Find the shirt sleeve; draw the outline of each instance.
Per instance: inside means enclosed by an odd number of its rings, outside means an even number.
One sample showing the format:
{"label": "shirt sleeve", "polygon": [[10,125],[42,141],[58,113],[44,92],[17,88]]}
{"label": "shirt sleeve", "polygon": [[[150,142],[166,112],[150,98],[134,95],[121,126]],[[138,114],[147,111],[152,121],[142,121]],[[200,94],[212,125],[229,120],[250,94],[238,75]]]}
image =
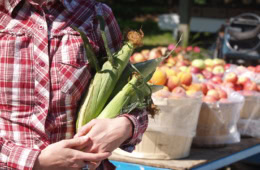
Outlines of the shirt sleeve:
{"label": "shirt sleeve", "polygon": [[135,145],[141,142],[142,137],[144,133],[147,128],[148,124],[148,115],[146,110],[137,110],[137,109],[131,112],[132,113],[120,115],[121,116],[127,117],[133,124],[133,133],[131,138],[123,143],[120,147],[122,149],[128,152],[132,152],[135,148]]}
{"label": "shirt sleeve", "polygon": [[[97,15],[102,15],[105,21],[105,31],[106,37],[108,41],[108,46],[111,52],[112,53],[113,53],[119,50],[122,46],[123,39],[121,31],[117,21],[110,7],[109,7],[103,3],[98,3],[96,6],[96,11]],[[97,32],[98,38],[99,54],[99,55],[103,56],[102,55],[106,54],[106,53],[102,37],[101,38],[100,27],[98,27]]]}
{"label": "shirt sleeve", "polygon": [[13,142],[0,137],[0,167],[4,169],[9,169],[28,170],[32,170],[35,162],[37,158],[40,153],[40,150],[29,148],[17,145]]}

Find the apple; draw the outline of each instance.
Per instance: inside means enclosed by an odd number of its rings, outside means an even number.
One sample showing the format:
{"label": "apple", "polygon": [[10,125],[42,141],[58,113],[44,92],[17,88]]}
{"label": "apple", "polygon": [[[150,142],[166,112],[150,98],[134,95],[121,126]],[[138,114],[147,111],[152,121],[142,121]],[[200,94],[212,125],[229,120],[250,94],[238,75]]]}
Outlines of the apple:
{"label": "apple", "polygon": [[207,85],[207,88],[208,90],[215,89],[214,85],[210,83],[205,84]]}
{"label": "apple", "polygon": [[214,65],[214,63],[212,59],[205,59],[204,62],[207,68],[208,67],[213,67]]}
{"label": "apple", "polygon": [[250,78],[249,78],[245,76],[240,76],[239,78],[238,76],[237,84],[243,85],[248,82],[251,82]]}
{"label": "apple", "polygon": [[219,101],[213,96],[204,96],[203,98],[203,102],[209,103],[213,103]]}
{"label": "apple", "polygon": [[200,69],[196,67],[191,66],[191,67],[190,71],[195,74],[201,73],[201,69]]}
{"label": "apple", "polygon": [[200,59],[196,59],[192,61],[191,65],[194,67],[198,68],[202,70],[206,67],[205,66],[204,60]]}
{"label": "apple", "polygon": [[234,84],[236,84],[238,80],[238,77],[236,73],[232,72],[231,72],[227,74],[224,79],[225,82],[230,82]]}
{"label": "apple", "polygon": [[260,73],[260,65],[257,65],[256,68],[255,72],[256,70],[256,73]]}
{"label": "apple", "polygon": [[214,67],[212,71],[212,73],[218,75],[219,74],[223,74],[224,72],[225,71],[223,66],[222,65],[218,65]]}
{"label": "apple", "polygon": [[213,73],[207,70],[203,70],[202,72],[203,76],[207,79],[210,79],[214,76]]}
{"label": "apple", "polygon": [[175,49],[176,46],[173,44],[169,44],[167,48],[170,52],[171,51],[174,49]]}
{"label": "apple", "polygon": [[179,70],[183,72],[187,72],[188,71],[188,67],[186,66],[181,66],[180,65]]}
{"label": "apple", "polygon": [[206,97],[207,96],[214,96],[212,97],[216,98],[216,100],[219,100],[220,98],[218,91],[215,89],[212,89],[208,90]]}
{"label": "apple", "polygon": [[235,84],[234,89],[235,91],[239,91],[243,90],[243,85],[239,84]]}
{"label": "apple", "polygon": [[186,96],[186,92],[184,88],[177,86],[179,87],[177,87],[172,90],[172,94],[174,98],[177,97],[185,97]]}
{"label": "apple", "polygon": [[224,67],[225,70],[229,69],[231,66],[231,64],[225,64]]}
{"label": "apple", "polygon": [[259,91],[260,93],[260,85],[257,85],[257,91]]}
{"label": "apple", "polygon": [[167,76],[165,72],[161,69],[157,68],[152,77],[149,81],[151,81],[149,82],[155,85],[165,85],[165,84],[167,80]]}
{"label": "apple", "polygon": [[165,70],[167,77],[174,76],[178,75],[177,74],[177,73],[174,69],[168,68]]}
{"label": "apple", "polygon": [[162,55],[161,51],[156,48],[154,48],[150,51],[148,59],[150,60],[153,59],[161,57]]}
{"label": "apple", "polygon": [[224,82],[223,85],[224,87],[235,90],[235,85],[233,83],[229,82]]}
{"label": "apple", "polygon": [[170,57],[168,59],[167,57],[166,63],[170,63],[174,65],[175,65],[177,61],[176,62],[176,58]]}
{"label": "apple", "polygon": [[192,75],[190,73],[184,72],[180,72],[180,74],[178,74],[179,80],[180,78],[180,83],[186,85],[187,86],[191,85],[192,81]]}
{"label": "apple", "polygon": [[222,89],[219,89],[217,90],[219,95],[220,99],[224,99],[222,98],[226,99],[228,97],[227,92]]}
{"label": "apple", "polygon": [[248,66],[247,69],[253,72],[257,71],[255,70],[257,69],[253,66]]}
{"label": "apple", "polygon": [[151,50],[146,49],[143,49],[143,51],[142,49],[140,53],[146,58],[144,59],[148,59],[150,51]]}
{"label": "apple", "polygon": [[169,78],[168,76],[167,86],[171,92],[176,86],[177,88],[180,84],[180,80],[179,77],[175,76],[170,76]]}
{"label": "apple", "polygon": [[208,90],[207,85],[204,83],[201,84],[201,89],[203,94],[206,95]]}
{"label": "apple", "polygon": [[136,63],[146,61],[146,58],[140,53],[137,53],[133,54],[133,59],[134,63]]}
{"label": "apple", "polygon": [[218,65],[223,66],[225,65],[225,61],[223,59],[215,58],[213,60],[214,66],[220,66]]}
{"label": "apple", "polygon": [[244,90],[253,91],[257,91],[257,84],[254,82],[247,82],[246,84],[245,82],[244,89]]}
{"label": "apple", "polygon": [[197,79],[200,81],[206,80],[205,79],[205,77],[201,74],[196,74]]}
{"label": "apple", "polygon": [[222,78],[219,76],[215,76],[211,79],[214,83],[221,84],[222,82]]}

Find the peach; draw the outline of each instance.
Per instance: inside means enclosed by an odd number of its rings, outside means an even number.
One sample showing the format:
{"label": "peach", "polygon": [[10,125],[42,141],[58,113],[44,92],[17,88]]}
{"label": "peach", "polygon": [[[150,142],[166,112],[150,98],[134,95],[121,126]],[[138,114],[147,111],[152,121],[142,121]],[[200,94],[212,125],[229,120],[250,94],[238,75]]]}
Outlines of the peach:
{"label": "peach", "polygon": [[170,76],[169,78],[168,76],[167,87],[168,87],[170,91],[174,89],[176,87],[180,85],[180,81],[179,77],[175,76]]}
{"label": "peach", "polygon": [[227,74],[224,79],[225,82],[230,82],[234,84],[236,84],[238,79],[238,75],[237,77],[236,73],[231,72]]}
{"label": "peach", "polygon": [[165,84],[167,80],[167,76],[165,72],[158,68],[157,68],[152,77],[150,80],[151,83],[157,85],[165,85]]}

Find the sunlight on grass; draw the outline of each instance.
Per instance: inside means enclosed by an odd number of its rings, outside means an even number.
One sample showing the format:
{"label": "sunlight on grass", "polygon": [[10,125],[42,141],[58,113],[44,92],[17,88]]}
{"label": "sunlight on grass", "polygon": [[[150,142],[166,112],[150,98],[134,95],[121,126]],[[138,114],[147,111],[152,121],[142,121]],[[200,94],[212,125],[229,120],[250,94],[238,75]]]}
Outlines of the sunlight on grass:
{"label": "sunlight on grass", "polygon": [[171,43],[175,43],[176,42],[171,32],[166,32],[168,33],[164,33],[157,35],[149,35],[145,36],[143,40],[143,44],[146,46],[167,46]]}

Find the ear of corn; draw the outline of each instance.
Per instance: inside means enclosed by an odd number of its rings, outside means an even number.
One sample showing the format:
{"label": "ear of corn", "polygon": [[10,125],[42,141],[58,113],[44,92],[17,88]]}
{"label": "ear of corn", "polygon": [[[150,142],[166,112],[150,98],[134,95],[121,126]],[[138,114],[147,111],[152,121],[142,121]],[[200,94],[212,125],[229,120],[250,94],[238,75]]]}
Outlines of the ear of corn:
{"label": "ear of corn", "polygon": [[[96,73],[90,86],[86,96],[84,98],[78,114],[78,118],[76,124],[76,128],[78,129],[99,115],[103,109],[117,82],[123,71],[128,63],[129,59],[133,52],[135,48],[141,40],[136,41],[135,39],[142,39],[142,34],[135,32],[129,32],[129,39],[118,52],[113,55],[114,60],[113,62],[107,61],[102,66],[101,70]],[[131,38],[135,38],[133,42]]]}

